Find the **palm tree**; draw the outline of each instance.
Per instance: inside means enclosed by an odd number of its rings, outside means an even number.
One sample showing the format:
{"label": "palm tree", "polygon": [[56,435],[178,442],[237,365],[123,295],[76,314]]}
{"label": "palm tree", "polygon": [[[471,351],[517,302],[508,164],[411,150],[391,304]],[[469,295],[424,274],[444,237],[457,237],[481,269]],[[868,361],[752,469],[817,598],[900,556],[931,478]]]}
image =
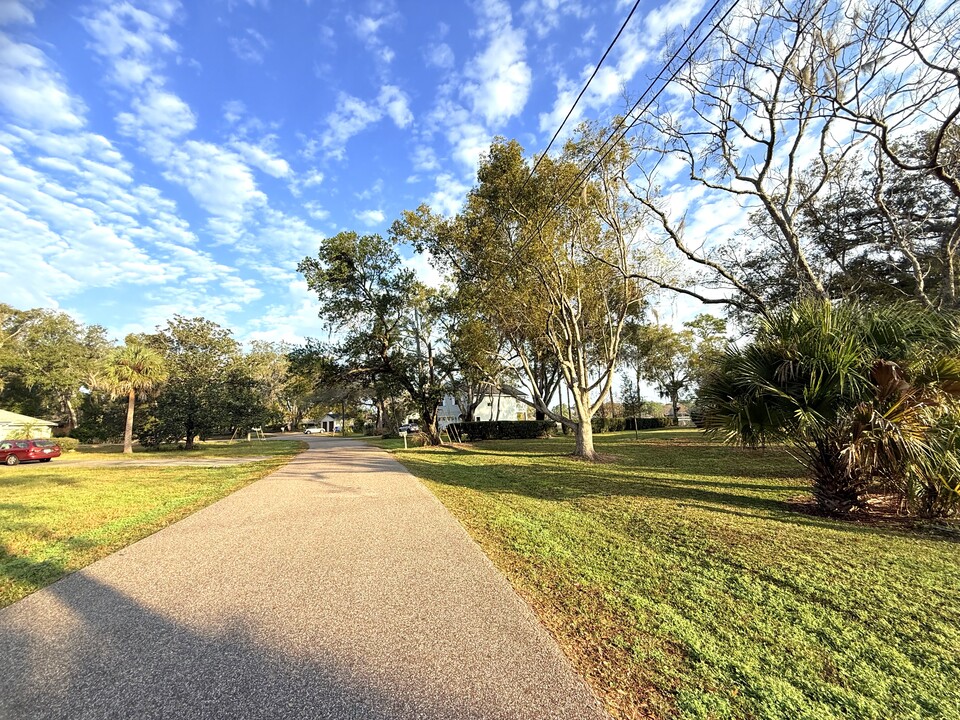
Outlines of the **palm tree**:
{"label": "palm tree", "polygon": [[726,433],[727,439],[748,445],[783,442],[793,449],[812,474],[814,496],[823,511],[841,516],[864,504],[867,490],[877,484],[904,494],[910,477],[924,476],[919,484],[935,495],[944,487],[929,461],[938,442],[938,417],[956,412],[956,360],[960,343],[957,319],[945,314],[937,315],[915,304],[893,303],[870,309],[856,302],[804,301],[762,320],[752,343],[742,348],[730,348],[718,369],[708,377],[700,392],[710,428]]}
{"label": "palm tree", "polygon": [[132,454],[132,442],[134,411],[136,398],[154,389],[166,379],[168,374],[161,354],[147,346],[128,340],[127,344],[115,351],[109,360],[106,369],[106,374],[101,385],[115,397],[127,396],[128,402],[124,439],[123,453]]}

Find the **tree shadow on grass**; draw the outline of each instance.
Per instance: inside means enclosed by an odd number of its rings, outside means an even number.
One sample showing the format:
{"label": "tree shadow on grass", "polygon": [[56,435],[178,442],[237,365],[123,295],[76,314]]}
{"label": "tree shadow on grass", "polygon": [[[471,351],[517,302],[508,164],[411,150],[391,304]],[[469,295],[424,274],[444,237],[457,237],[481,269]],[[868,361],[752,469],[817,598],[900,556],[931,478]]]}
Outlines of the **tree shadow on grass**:
{"label": "tree shadow on grass", "polygon": [[[740,476],[729,481],[671,477],[672,472],[681,475],[694,473],[670,466],[654,468],[623,464],[602,466],[605,472],[589,471],[589,465],[573,468],[566,466],[519,465],[484,461],[482,468],[469,464],[438,473],[435,465],[413,459],[405,461],[414,473],[441,483],[493,494],[512,494],[542,500],[563,502],[620,497],[673,502],[713,512],[798,526],[806,526],[857,534],[917,537],[917,532],[909,527],[892,524],[872,524],[812,515],[798,511],[789,498],[806,488],[798,477],[791,477],[782,484],[751,483]],[[924,535],[935,538],[956,539],[952,533]],[[728,477],[718,471],[716,477]],[[498,454],[480,452],[489,456]]]}

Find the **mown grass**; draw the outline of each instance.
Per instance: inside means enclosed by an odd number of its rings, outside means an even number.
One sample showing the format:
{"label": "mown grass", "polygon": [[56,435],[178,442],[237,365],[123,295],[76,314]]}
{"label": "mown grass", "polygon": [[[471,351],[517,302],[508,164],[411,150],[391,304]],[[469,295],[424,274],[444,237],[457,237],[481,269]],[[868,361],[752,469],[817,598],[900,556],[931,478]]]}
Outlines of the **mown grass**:
{"label": "mown grass", "polygon": [[803,513],[790,501],[808,490],[797,464],[781,450],[746,451],[706,442],[696,431],[654,431],[635,441],[632,433],[598,436],[596,445],[609,461],[593,465],[570,458],[571,440],[489,442],[468,446],[404,450],[394,441],[380,442],[425,482],[462,523],[534,608],[614,714],[619,718],[882,719],[960,718],[960,538],[952,530],[831,520]]}
{"label": "mown grass", "polygon": [[58,462],[69,462],[89,460],[122,460],[129,461],[160,460],[181,457],[193,459],[270,456],[278,452],[278,448],[272,448],[277,442],[286,443],[298,441],[294,440],[275,441],[259,440],[209,440],[198,443],[192,450],[187,451],[180,445],[162,445],[158,447],[146,447],[134,445],[132,454],[122,454],[122,444],[81,445],[74,450],[63,454]]}
{"label": "mown grass", "polygon": [[[283,466],[304,447],[297,441],[273,441],[204,446],[199,451],[178,454],[186,458],[208,457],[269,456],[266,460],[216,467],[190,466],[152,467],[82,467],[57,459],[49,463],[0,467],[0,607],[6,606],[62,577],[144,537]],[[162,453],[163,457],[176,461],[177,453]],[[112,459],[112,455],[100,455],[102,459]]]}

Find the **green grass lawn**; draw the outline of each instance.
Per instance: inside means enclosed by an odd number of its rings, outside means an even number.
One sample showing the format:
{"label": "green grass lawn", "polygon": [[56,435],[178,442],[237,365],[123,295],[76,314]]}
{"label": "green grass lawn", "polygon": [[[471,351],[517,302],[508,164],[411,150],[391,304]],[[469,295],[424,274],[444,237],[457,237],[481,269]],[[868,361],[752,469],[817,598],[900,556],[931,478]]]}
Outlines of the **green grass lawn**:
{"label": "green grass lawn", "polygon": [[441,499],[528,600],[614,714],[621,718],[866,719],[960,718],[960,536],[955,529],[837,521],[802,513],[792,501],[809,488],[795,462],[781,450],[746,451],[707,442],[695,431],[670,431],[599,435],[597,448],[609,461],[592,465],[571,458],[572,439],[490,442],[467,446],[402,450],[402,441],[381,441]]}
{"label": "green grass lawn", "polygon": [[271,456],[277,454],[278,450],[271,447],[280,441],[281,445],[292,442],[297,443],[299,438],[281,441],[267,440],[209,440],[198,443],[193,450],[186,451],[177,445],[163,445],[157,448],[134,445],[132,454],[122,454],[122,444],[80,445],[77,449],[63,454],[57,462],[69,462],[91,460],[131,460],[136,461],[182,457],[193,459],[206,458]]}
{"label": "green grass lawn", "polygon": [[[187,458],[208,457],[269,456],[267,460],[217,467],[79,467],[63,461],[70,457],[113,459],[113,454],[70,453],[49,463],[0,466],[0,607],[6,606],[42,587],[201,508],[280,467],[301,450],[302,444],[295,441],[203,444],[199,450],[179,454]],[[174,460],[178,453],[169,452],[157,455]]]}

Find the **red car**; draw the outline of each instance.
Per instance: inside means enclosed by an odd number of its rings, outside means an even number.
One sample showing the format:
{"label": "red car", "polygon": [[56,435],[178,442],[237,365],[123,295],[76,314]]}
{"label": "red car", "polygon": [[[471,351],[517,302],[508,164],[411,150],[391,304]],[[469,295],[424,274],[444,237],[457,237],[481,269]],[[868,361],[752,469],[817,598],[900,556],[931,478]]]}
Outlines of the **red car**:
{"label": "red car", "polygon": [[60,446],[54,441],[47,439],[36,439],[28,440],[10,439],[0,441],[0,461],[9,466],[13,466],[25,461],[32,461],[47,462],[61,454]]}

